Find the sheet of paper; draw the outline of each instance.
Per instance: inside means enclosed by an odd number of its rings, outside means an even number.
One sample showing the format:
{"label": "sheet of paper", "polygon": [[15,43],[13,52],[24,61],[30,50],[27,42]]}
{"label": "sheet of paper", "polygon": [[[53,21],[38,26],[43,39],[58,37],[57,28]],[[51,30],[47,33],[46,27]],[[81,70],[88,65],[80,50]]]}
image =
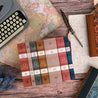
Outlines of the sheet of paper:
{"label": "sheet of paper", "polygon": [[89,56],[89,49],[88,40],[87,31],[86,16],[82,14],[78,15],[70,15],[69,17],[69,21],[76,34],[82,43],[83,45],[83,49],[78,42],[72,34],[70,32],[70,37],[72,52],[72,56],[75,72],[76,73],[86,73],[88,70],[90,66],[92,66],[98,68],[98,57],[93,57],[93,58]]}
{"label": "sheet of paper", "polygon": [[95,6],[98,2],[98,0],[94,0],[94,4]]}

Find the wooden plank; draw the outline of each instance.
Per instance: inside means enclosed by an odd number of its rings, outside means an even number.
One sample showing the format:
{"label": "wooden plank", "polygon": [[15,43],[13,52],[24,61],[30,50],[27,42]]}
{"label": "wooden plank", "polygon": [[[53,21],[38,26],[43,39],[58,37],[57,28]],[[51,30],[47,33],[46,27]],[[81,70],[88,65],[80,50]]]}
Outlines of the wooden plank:
{"label": "wooden plank", "polygon": [[[70,96],[72,96],[73,97],[77,91],[78,87],[79,88],[81,81],[79,80],[75,80],[73,81],[69,81],[61,83],[56,84],[52,84],[44,85],[33,87],[24,88],[23,85],[23,84],[20,80],[20,82],[18,81],[13,84],[17,87],[17,90],[12,90],[4,92],[0,92],[0,98],[2,98],[3,96],[7,97],[6,96],[11,98],[15,97],[15,96],[20,98],[24,96],[24,98],[25,98],[29,97],[33,95],[33,97],[42,97],[40,96],[49,97],[59,97],[64,98]],[[48,93],[47,91],[48,89]]]}
{"label": "wooden plank", "polygon": [[75,3],[79,2],[84,3],[93,2],[95,0],[49,0],[53,3],[62,3],[66,2],[64,3],[73,2],[77,2]]}

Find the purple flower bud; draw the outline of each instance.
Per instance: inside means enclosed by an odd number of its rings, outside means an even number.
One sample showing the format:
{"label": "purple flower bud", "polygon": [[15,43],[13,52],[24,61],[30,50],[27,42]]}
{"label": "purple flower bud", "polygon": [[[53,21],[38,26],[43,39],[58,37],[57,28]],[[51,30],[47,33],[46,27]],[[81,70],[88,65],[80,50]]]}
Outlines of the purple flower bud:
{"label": "purple flower bud", "polygon": [[3,78],[0,78],[0,86],[3,80]]}
{"label": "purple flower bud", "polygon": [[11,70],[8,70],[8,72],[6,74],[4,69],[3,71],[0,65],[0,89],[1,91],[5,91],[11,89],[16,89],[16,88],[12,86],[13,81],[14,83],[15,77],[14,76],[10,76]]}

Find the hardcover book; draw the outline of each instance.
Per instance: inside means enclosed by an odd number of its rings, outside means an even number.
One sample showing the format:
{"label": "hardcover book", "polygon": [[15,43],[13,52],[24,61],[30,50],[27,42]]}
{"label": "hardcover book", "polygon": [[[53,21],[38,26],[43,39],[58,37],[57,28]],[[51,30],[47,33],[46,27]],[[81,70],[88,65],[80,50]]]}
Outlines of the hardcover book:
{"label": "hardcover book", "polygon": [[50,38],[52,39],[48,39],[44,40],[44,44],[46,55],[47,64],[49,73],[50,81],[50,83],[54,83],[61,82],[62,81],[62,77],[61,73],[59,60],[58,53],[57,49],[56,38]]}
{"label": "hardcover book", "polygon": [[92,14],[90,15],[86,15],[87,23],[87,29],[88,27],[87,31],[88,29],[88,33],[89,47],[90,55],[91,57],[98,56],[98,14]]}
{"label": "hardcover book", "polygon": [[75,97],[76,98],[97,98],[98,96],[98,69],[93,68],[91,67],[88,72],[86,76],[85,77],[85,78],[80,86],[80,87]]}
{"label": "hardcover book", "polygon": [[[35,84],[38,85],[52,83],[60,83],[62,80],[65,81],[73,79],[75,79],[74,70],[72,66],[72,60],[71,56],[71,51],[68,51],[71,49],[68,49],[69,45],[68,43],[68,47],[65,43],[65,41],[66,41],[67,44],[69,41],[67,36],[66,39],[68,40],[64,40],[65,38],[66,37],[60,37],[56,38],[50,38],[48,39],[35,41],[29,42],[18,44],[18,48],[19,54],[20,64],[22,73],[22,77],[26,77],[27,79],[27,75],[30,79],[30,83],[31,83],[33,87]],[[69,54],[66,53],[69,52],[70,52]],[[26,64],[23,63],[27,62],[26,63]],[[68,54],[69,56],[67,56]],[[26,69],[25,67],[26,65]],[[23,69],[24,67],[24,71]]]}

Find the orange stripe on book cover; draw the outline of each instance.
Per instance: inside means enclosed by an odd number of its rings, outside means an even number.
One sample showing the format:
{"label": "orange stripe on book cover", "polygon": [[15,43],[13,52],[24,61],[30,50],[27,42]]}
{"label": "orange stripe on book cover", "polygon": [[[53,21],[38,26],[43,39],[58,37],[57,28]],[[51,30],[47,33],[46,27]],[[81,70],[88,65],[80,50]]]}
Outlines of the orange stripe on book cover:
{"label": "orange stripe on book cover", "polygon": [[20,61],[20,65],[22,74],[22,76],[24,87],[32,86],[31,81],[30,72],[29,74],[29,69],[28,58],[26,56],[26,48],[25,43],[22,43],[17,45],[18,49],[19,57]]}
{"label": "orange stripe on book cover", "polygon": [[64,40],[64,37],[58,37],[57,39],[56,37],[58,51],[60,63],[62,75],[63,81],[70,80],[71,80],[69,68],[68,63],[66,52]]}
{"label": "orange stripe on book cover", "polygon": [[43,40],[38,40],[40,41],[36,41],[37,49],[39,62],[41,72],[42,80],[43,85],[44,84],[48,84],[49,82],[49,76],[47,66],[46,57],[45,53],[44,48]]}
{"label": "orange stripe on book cover", "polygon": [[27,54],[28,60],[30,72],[32,85],[33,86],[36,84],[35,81],[34,71],[33,66],[31,54],[29,41],[28,43],[27,41],[25,44],[26,46],[26,50],[28,54],[28,56]]}

